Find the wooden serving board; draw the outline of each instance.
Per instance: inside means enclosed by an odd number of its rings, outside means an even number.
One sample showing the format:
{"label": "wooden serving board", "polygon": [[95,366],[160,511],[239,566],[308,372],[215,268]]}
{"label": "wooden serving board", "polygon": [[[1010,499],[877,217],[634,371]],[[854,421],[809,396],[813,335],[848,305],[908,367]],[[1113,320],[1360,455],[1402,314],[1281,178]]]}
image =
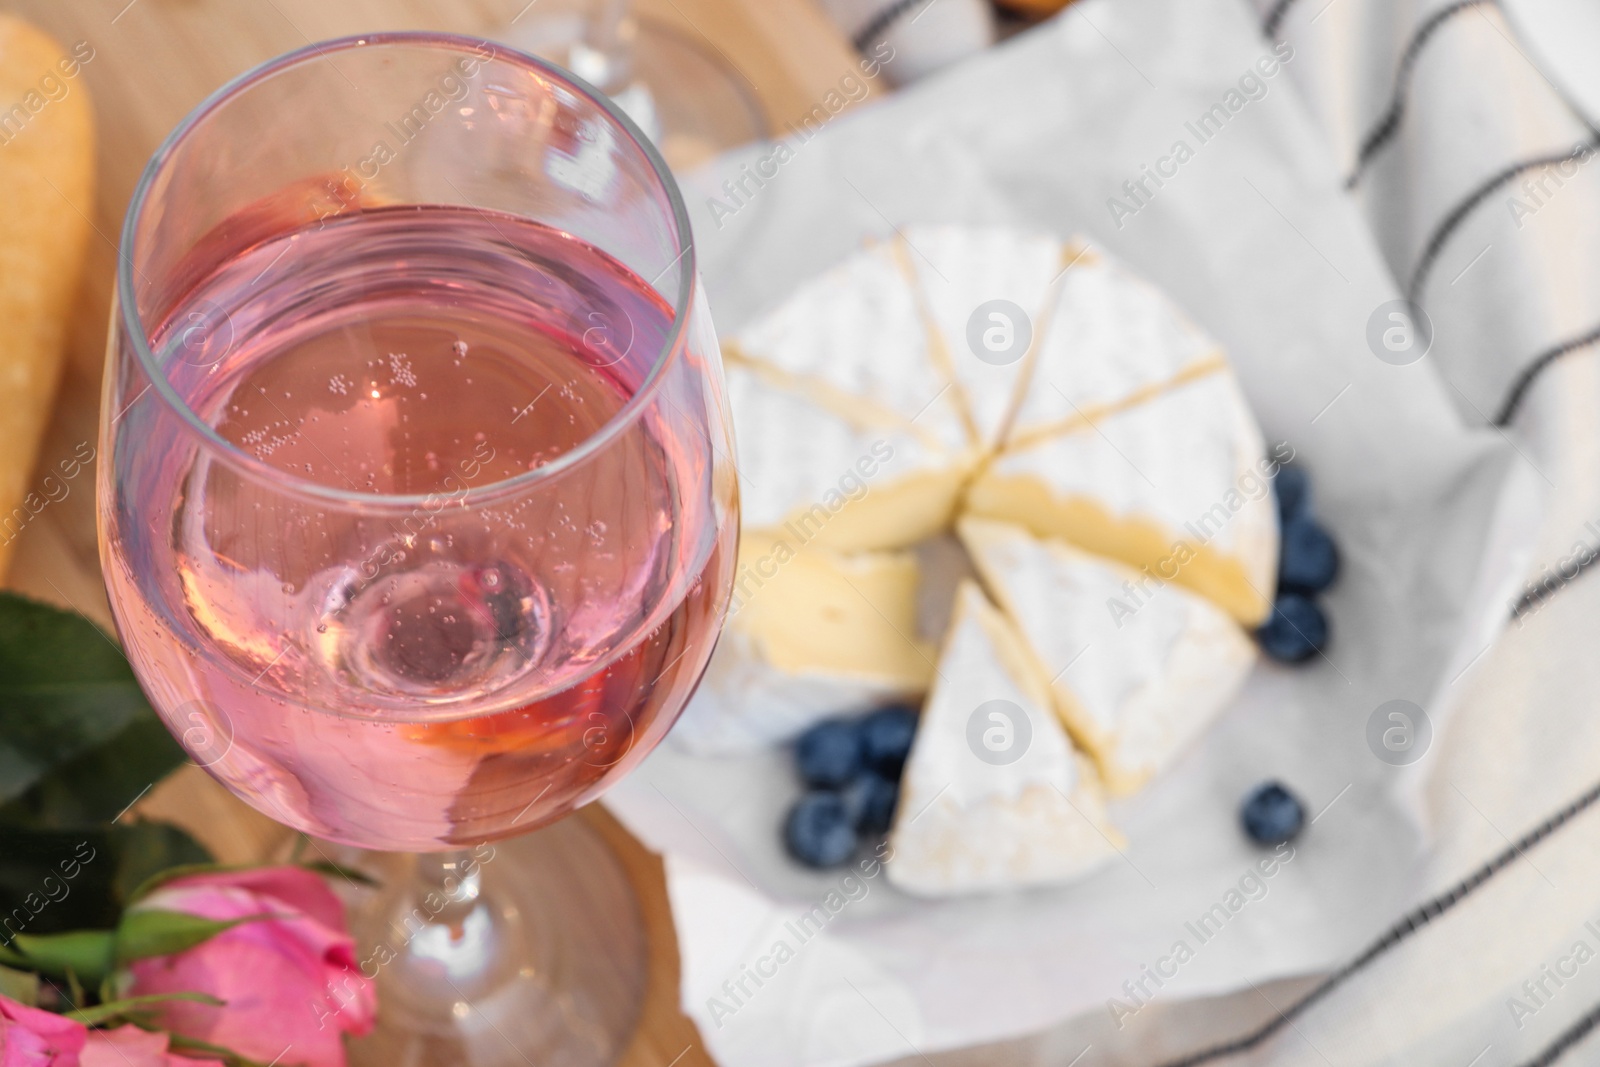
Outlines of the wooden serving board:
{"label": "wooden serving board", "polygon": [[[204,97],[228,79],[271,57],[316,40],[381,30],[432,29],[499,37],[512,22],[574,11],[573,0],[204,0],[0,0],[0,8],[30,20],[67,45],[86,39],[96,52],[80,75],[95,103],[98,131],[96,231],[70,332],[69,353],[54,415],[36,467],[41,472],[97,441],[101,376],[118,234],[137,177],[159,141]],[[749,81],[777,131],[805,113],[856,66],[850,47],[810,0],[638,0],[640,12],[676,26],[729,59]],[[650,937],[650,972],[641,1025],[622,1062],[630,1067],[694,1067],[711,1064],[694,1026],[679,1010],[678,953],[660,862],[597,804],[577,814],[606,837],[634,881]],[[92,465],[22,529],[6,586],[34,597],[74,609],[111,628],[96,548]],[[147,795],[136,810],[186,826],[224,862],[255,862],[282,851],[290,833],[232,796],[192,765],[179,771]]]}

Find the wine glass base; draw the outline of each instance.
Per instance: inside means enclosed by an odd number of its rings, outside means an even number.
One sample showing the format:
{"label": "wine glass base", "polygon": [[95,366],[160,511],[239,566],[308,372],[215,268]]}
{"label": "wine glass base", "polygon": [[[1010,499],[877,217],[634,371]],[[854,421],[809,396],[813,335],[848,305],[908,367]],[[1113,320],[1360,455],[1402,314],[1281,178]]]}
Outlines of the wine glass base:
{"label": "wine glass base", "polygon": [[378,1023],[372,1034],[349,1043],[352,1067],[528,1067],[603,1067],[617,1061],[636,1029],[646,980],[647,941],[631,882],[608,845],[580,819],[569,818],[529,835],[480,847],[472,853],[482,880],[454,901],[416,877],[419,856],[352,851],[339,858],[380,881],[379,888],[356,893],[352,923],[366,974],[376,973]]}
{"label": "wine glass base", "polygon": [[[751,84],[705,41],[657,20],[635,16],[631,21],[630,76],[609,94],[658,147],[673,170],[685,170],[728,149],[767,137],[768,120]],[[585,77],[597,61],[582,45],[583,20],[550,18],[533,21],[528,27],[507,37],[511,42]]]}

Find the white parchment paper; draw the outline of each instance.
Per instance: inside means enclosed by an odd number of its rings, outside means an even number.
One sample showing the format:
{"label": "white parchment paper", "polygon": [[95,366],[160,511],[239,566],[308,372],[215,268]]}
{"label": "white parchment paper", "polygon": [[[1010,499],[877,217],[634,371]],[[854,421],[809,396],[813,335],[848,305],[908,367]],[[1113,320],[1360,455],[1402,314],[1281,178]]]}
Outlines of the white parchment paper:
{"label": "white parchment paper", "polygon": [[[1541,501],[1500,436],[1464,427],[1428,359],[1400,367],[1378,360],[1365,342],[1369,315],[1399,294],[1283,69],[1263,77],[1270,51],[1238,0],[1087,0],[1046,25],[909,90],[831,119],[735,203],[723,185],[773,155],[769,145],[741,151],[686,181],[710,306],[725,335],[872,237],[915,222],[1003,223],[1089,238],[1156,281],[1227,348],[1270,442],[1288,441],[1312,473],[1318,508],[1343,550],[1344,575],[1326,600],[1335,635],[1326,657],[1302,669],[1260,666],[1234,706],[1177,766],[1112,812],[1130,841],[1125,858],[1075,886],[929,903],[898,894],[883,878],[805,872],[783,856],[777,827],[797,788],[786,752],[706,759],[667,743],[605,800],[637,835],[664,854],[683,963],[682,1000],[716,1059],[732,1067],[868,1063],[1034,1031],[1078,1013],[1227,990],[1340,962],[1412,902],[1429,843],[1413,797],[1431,762],[1391,767],[1368,749],[1367,721],[1379,704],[1399,697],[1429,708],[1436,737],[1447,727],[1452,695],[1502,620]],[[1274,776],[1292,785],[1317,818],[1268,877],[1236,826],[1238,802],[1251,785]],[[1229,111],[1224,128],[1201,141],[1191,124],[1218,103]],[[1218,903],[1228,918],[1196,925]]]}

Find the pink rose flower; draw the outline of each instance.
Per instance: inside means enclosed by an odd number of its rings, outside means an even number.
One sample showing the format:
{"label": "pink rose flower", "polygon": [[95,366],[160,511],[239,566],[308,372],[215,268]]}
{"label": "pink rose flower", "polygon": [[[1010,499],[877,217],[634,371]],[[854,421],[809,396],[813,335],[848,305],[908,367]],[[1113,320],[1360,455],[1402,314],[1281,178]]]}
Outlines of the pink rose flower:
{"label": "pink rose flower", "polygon": [[169,1053],[169,1034],[144,1031],[133,1025],[125,1025],[117,1029],[89,1031],[79,1062],[79,1067],[200,1067],[205,1064],[220,1064],[219,1060],[189,1058]]}
{"label": "pink rose flower", "polygon": [[80,1053],[86,1042],[87,1031],[83,1025],[62,1016],[39,1010],[0,996],[0,1067],[80,1067]]}
{"label": "pink rose flower", "polygon": [[307,1067],[345,1067],[342,1033],[365,1034],[371,1030],[377,1009],[373,983],[359,971],[354,941],[346,928],[343,906],[318,876],[299,867],[277,867],[235,872],[196,874],[166,883],[136,905],[137,909],[177,911],[223,922],[263,914],[274,918],[243,923],[181,953],[133,962],[128,996],[185,992],[205,993],[226,1002],[222,1007],[178,1000],[156,1008],[161,1029],[228,1048],[261,1063],[303,1064]]}

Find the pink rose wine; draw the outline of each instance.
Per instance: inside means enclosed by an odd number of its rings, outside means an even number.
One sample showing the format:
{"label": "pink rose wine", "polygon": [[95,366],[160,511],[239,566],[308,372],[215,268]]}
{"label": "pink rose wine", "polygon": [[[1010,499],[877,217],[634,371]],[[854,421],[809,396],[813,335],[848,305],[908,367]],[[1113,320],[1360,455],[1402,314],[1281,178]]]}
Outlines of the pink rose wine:
{"label": "pink rose wine", "polygon": [[[521,218],[459,207],[370,208],[259,242],[202,273],[149,334],[179,398],[247,459],[195,448],[175,418],[148,417],[109,429],[151,456],[112,491],[140,506],[104,508],[108,523],[161,515],[150,527],[107,530],[105,571],[125,644],[152,701],[198,763],[269,815],[318,837],[391,850],[430,850],[522,833],[570,811],[626,772],[665,734],[711,655],[733,563],[734,509],[716,506],[711,435],[683,411],[717,402],[678,381],[663,382],[652,405],[608,440],[591,440],[638,396],[674,326],[670,305],[625,265],[566,233]],[[518,493],[505,480],[558,463],[537,493]],[[331,506],[336,493],[358,506]]]}
{"label": "pink rose wine", "polygon": [[645,940],[626,874],[586,821],[527,834],[596,796],[636,765],[669,730],[708,661],[729,595],[739,507],[718,347],[700,288],[687,207],[662,158],[613,104],[557,67],[492,41],[433,33],[375,33],[312,44],[248,72],[199,105],[155,151],[132,197],[119,246],[96,485],[102,564],[122,642],[151,701],[197,763],[270,818],[355,847],[332,854],[379,877],[379,889],[349,895],[363,972],[377,987],[376,1026],[346,1049],[353,1066],[457,1062],[490,1067],[611,1065],[634,1031],[645,980]]}

